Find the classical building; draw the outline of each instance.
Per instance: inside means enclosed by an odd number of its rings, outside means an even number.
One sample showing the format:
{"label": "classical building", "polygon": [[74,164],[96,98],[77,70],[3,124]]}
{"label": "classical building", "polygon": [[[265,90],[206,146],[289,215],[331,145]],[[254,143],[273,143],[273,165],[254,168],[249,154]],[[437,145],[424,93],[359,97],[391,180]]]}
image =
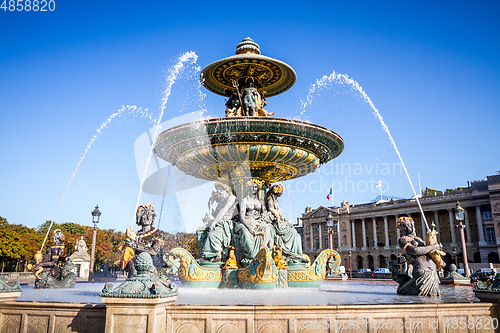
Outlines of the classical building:
{"label": "classical building", "polygon": [[77,243],[75,247],[75,251],[69,258],[73,263],[75,267],[73,271],[76,274],[77,278],[88,279],[90,270],[90,257],[88,253],[88,249],[86,244],[82,237]]}
{"label": "classical building", "polygon": [[[416,199],[407,199],[383,201],[363,204],[351,205],[345,201],[338,207],[320,207],[316,209],[307,208],[298,221],[297,229],[302,235],[303,251],[313,259],[324,249],[329,248],[330,238],[334,249],[341,254],[344,265],[348,268],[350,252],[352,269],[368,268],[372,269],[388,267],[388,262],[397,258],[401,251],[397,244],[400,235],[395,223],[400,216],[411,216],[415,222],[417,234],[426,240],[426,227],[421,215]],[[469,187],[441,192],[427,189],[419,199],[429,226],[434,222],[438,235],[438,241],[442,243],[443,249],[447,254],[445,260],[448,264],[456,260],[461,261],[463,257],[460,234],[454,212],[457,202],[465,209],[465,237],[469,262],[476,263],[499,263],[500,233],[500,175],[492,175],[483,180],[470,183]],[[333,226],[327,227],[327,220],[333,221]]]}

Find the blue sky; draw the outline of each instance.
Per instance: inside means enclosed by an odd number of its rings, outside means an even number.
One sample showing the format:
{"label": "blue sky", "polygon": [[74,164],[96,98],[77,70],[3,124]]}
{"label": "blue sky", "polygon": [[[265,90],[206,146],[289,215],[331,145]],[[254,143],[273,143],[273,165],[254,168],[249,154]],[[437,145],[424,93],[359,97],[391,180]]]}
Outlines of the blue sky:
{"label": "blue sky", "polygon": [[[381,193],[371,188],[375,181],[383,180],[384,195],[412,197],[411,187],[398,166],[397,156],[370,107],[350,85],[332,82],[311,94],[312,102],[305,110],[300,107],[315,81],[333,72],[347,75],[358,82],[384,118],[396,142],[417,190],[419,173],[422,186],[440,190],[467,186],[467,181],[479,180],[500,170],[499,144],[500,104],[500,2],[494,1],[346,2],[329,1],[312,3],[287,1],[241,3],[211,2],[122,1],[118,2],[55,0],[55,12],[0,11],[0,83],[2,138],[0,142],[0,215],[15,223],[34,227],[55,216],[56,222],[71,222],[90,225],[92,208],[98,203],[102,212],[100,227],[122,230],[131,225],[140,187],[133,144],[139,136],[152,127],[152,120],[142,113],[124,112],[101,131],[86,154],[59,208],[59,204],[74,170],[99,127],[124,105],[134,105],[156,120],[159,116],[169,70],[185,52],[194,51],[198,57],[196,64],[188,64],[175,83],[165,109],[163,122],[203,108],[208,116],[224,116],[224,98],[198,87],[199,68],[233,54],[236,45],[248,35],[260,45],[263,54],[287,62],[297,73],[297,82],[288,92],[268,99],[268,109],[280,117],[300,118],[332,129],[344,138],[346,146],[342,155],[313,174],[288,183],[282,202],[283,214],[295,220],[308,205],[314,208],[330,203],[325,199],[330,187],[336,188],[331,204],[338,205],[344,198],[354,204],[370,201]],[[185,229],[191,232],[199,216],[188,217],[179,206],[192,204],[200,212],[204,211],[211,189],[206,187],[180,196],[141,195],[140,203],[153,202],[164,230]]]}

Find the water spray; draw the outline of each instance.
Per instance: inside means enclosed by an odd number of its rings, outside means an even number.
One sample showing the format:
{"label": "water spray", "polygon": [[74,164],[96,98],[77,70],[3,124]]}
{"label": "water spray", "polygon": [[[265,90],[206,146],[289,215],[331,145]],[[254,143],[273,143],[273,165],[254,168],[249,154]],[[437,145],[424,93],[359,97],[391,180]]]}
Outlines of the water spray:
{"label": "water spray", "polygon": [[94,135],[88,144],[70,179],[64,192],[58,205],[55,213],[52,219],[48,229],[41,247],[40,252],[42,251],[54,222],[60,207],[69,188],[76,174],[76,173],[85,157],[90,148],[98,136],[104,128],[108,126],[111,121],[115,118],[119,116],[124,112],[128,110],[132,113],[141,113],[144,117],[144,115],[148,116],[147,109],[143,110],[134,105],[131,106],[127,105],[128,106],[123,106],[116,112],[111,115],[106,121],[101,124],[100,128],[96,129],[97,134]]}
{"label": "water spray", "polygon": [[312,104],[314,92],[318,89],[322,89],[333,83],[338,82],[342,84],[346,83],[359,92],[362,97],[371,107],[375,116],[379,121],[382,127],[388,136],[395,151],[402,165],[413,192],[421,214],[422,218],[424,221],[428,232],[431,231],[422,208],[420,201],[402,158],[394,140],[389,130],[380,113],[371,100],[363,90],[360,84],[345,74],[338,74],[334,71],[329,76],[325,75],[320,79],[316,80],[316,83],[312,84],[307,96],[306,100],[301,102],[301,110],[300,115],[303,115],[307,107]]}
{"label": "water spray", "polygon": [[[155,129],[153,137],[153,142],[151,146],[141,182],[135,211],[136,211],[139,204],[142,192],[142,185],[145,181],[147,172],[153,153],[156,141],[160,128],[160,126],[169,97],[171,95],[171,91],[172,87],[176,80],[179,74],[183,71],[185,63],[189,62],[196,63],[198,57],[195,52],[191,51],[184,53],[178,57],[178,62],[168,71],[167,82],[167,86],[164,92],[164,96],[162,99],[162,103],[160,109],[160,114],[154,126]],[[130,230],[133,230],[133,228],[135,217],[135,213],[131,225]]]}

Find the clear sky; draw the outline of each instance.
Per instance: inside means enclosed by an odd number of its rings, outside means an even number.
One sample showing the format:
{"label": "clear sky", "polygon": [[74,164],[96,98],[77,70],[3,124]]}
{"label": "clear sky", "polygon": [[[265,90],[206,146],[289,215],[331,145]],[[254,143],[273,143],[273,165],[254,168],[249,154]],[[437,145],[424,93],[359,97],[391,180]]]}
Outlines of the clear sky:
{"label": "clear sky", "polygon": [[[307,206],[338,205],[344,198],[351,203],[368,202],[381,193],[373,184],[381,180],[384,195],[409,198],[413,194],[389,140],[367,102],[349,85],[337,80],[316,88],[310,95],[310,105],[302,108],[314,83],[325,75],[345,74],[359,83],[384,118],[396,142],[417,190],[427,187],[440,190],[467,186],[467,181],[479,180],[496,172],[500,167],[498,127],[500,123],[500,2],[496,1],[355,1],[182,2],[178,1],[82,1],[52,0],[56,10],[44,12],[0,10],[0,95],[2,134],[0,144],[0,214],[10,222],[33,227],[53,218],[59,223],[68,222],[91,225],[91,210],[98,203],[102,213],[100,227],[122,230],[131,225],[140,187],[133,144],[159,118],[169,71],[182,54],[193,51],[198,56],[196,63],[188,63],[173,85],[162,122],[204,108],[206,116],[224,116],[224,98],[211,93],[197,83],[200,69],[215,61],[232,55],[238,43],[248,35],[259,44],[263,54],[286,62],[296,70],[297,82],[287,93],[268,99],[268,111],[274,111],[277,116],[303,119],[332,129],[345,139],[345,150],[341,156],[312,175],[289,182],[281,203],[285,215],[295,220]],[[140,203],[153,202],[165,230],[193,230],[205,208],[211,189],[211,184],[178,196],[142,195]],[[99,135],[96,131],[109,117],[126,105],[135,105],[140,111],[126,110],[110,121]],[[98,134],[81,163],[58,210],[59,203],[75,170],[89,143]],[[198,213],[191,217],[186,215],[186,206],[192,205]],[[332,186],[335,193],[330,204],[325,198]]]}

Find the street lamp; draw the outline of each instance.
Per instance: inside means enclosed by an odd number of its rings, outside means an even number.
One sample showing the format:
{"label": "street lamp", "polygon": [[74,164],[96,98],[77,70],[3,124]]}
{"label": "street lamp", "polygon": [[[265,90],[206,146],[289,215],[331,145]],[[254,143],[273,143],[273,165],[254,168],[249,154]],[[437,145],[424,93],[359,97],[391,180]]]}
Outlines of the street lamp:
{"label": "street lamp", "polygon": [[332,250],[333,250],[333,237],[334,229],[333,231],[334,222],[334,218],[332,214],[330,213],[329,213],[326,219],[326,222],[328,229],[327,233],[329,234],[329,249]]}
{"label": "street lamp", "polygon": [[89,281],[91,282],[93,278],[94,265],[95,251],[96,238],[97,224],[99,220],[101,213],[98,208],[97,204],[95,208],[91,213],[92,217],[92,221],[94,225],[93,228],[92,246],[91,251],[91,259],[90,264]]}
{"label": "street lamp", "polygon": [[457,200],[457,204],[455,210],[455,217],[457,221],[459,224],[455,226],[460,229],[460,233],[462,245],[463,258],[464,262],[464,269],[467,277],[470,277],[468,262],[467,255],[466,243],[465,241],[464,228],[467,227],[463,224],[465,209],[461,207],[460,203]]}
{"label": "street lamp", "polygon": [[458,270],[458,265],[457,250],[455,246],[453,249],[453,254],[455,261],[455,265],[457,268]]}
{"label": "street lamp", "polygon": [[352,280],[352,264],[351,257],[352,253],[350,249],[348,253],[349,257],[349,266],[350,280]]}

